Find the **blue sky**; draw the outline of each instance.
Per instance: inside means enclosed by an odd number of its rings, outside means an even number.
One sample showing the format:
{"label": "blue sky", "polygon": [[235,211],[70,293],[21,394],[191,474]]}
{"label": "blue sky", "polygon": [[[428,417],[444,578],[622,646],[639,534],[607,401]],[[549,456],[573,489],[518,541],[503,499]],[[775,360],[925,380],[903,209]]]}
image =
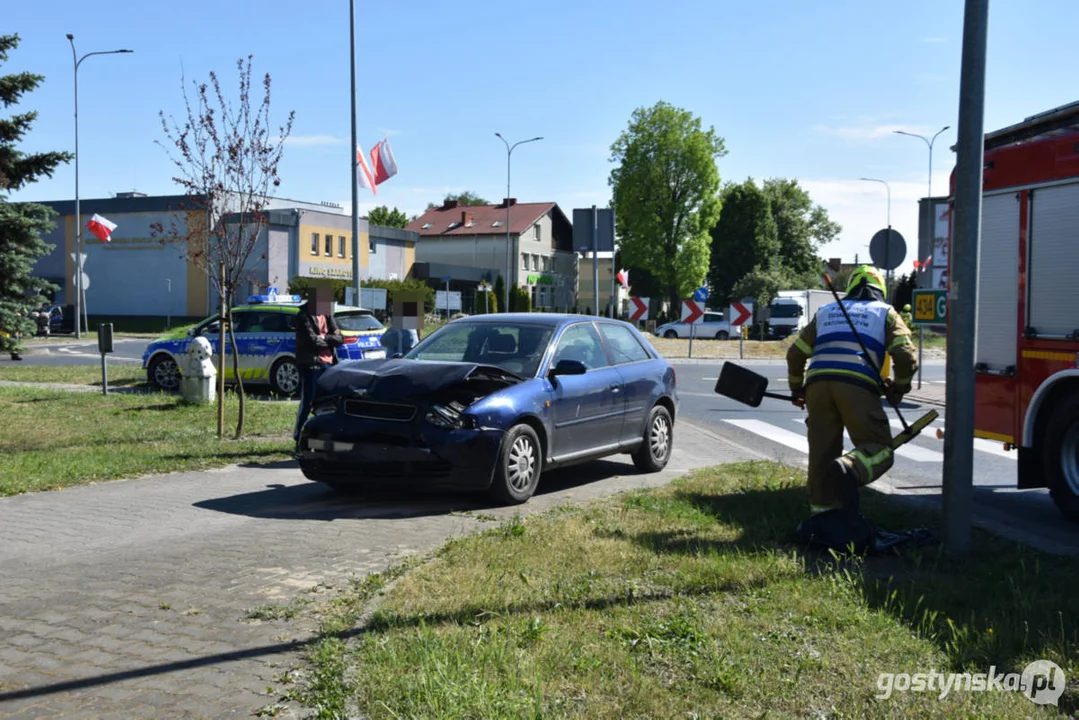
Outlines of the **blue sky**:
{"label": "blue sky", "polygon": [[[506,153],[496,131],[513,140],[542,135],[546,139],[514,150],[512,194],[521,201],[556,201],[566,210],[609,202],[609,148],[636,108],[664,100],[692,111],[725,138],[728,154],[718,162],[723,181],[796,177],[844,228],[841,238],[821,251],[826,256],[867,258],[869,238],[888,218],[885,187],[857,180],[863,176],[885,179],[892,188],[891,224],[913,244],[917,229],[917,199],[926,193],[928,151],[921,141],[892,134],[896,128],[928,135],[949,124],[934,150],[934,195],[944,192],[954,158],[948,147],[956,140],[963,3],[956,0],[881,3],[862,0],[740,2],[672,0],[659,4],[630,0],[514,2],[405,0],[376,3],[357,1],[359,139],[365,150],[388,134],[401,172],[372,195],[361,191],[361,210],[383,203],[415,213],[450,191],[469,190],[495,201],[505,194]],[[154,2],[142,0],[40,0],[36,3],[5,3],[5,31],[19,32],[23,42],[0,72],[30,71],[46,75],[46,82],[21,105],[41,114],[22,150],[73,149],[73,60],[65,33],[74,32],[79,53],[132,47],[136,54],[90,57],[79,69],[82,198],[132,190],[153,194],[175,193],[158,113],[181,114],[180,71],[193,81],[216,69],[228,90],[235,86],[235,60],[252,53],[256,72],[272,74],[274,115],[296,110],[296,123],[282,166],[281,197],[350,204],[348,2]],[[985,129],[991,130],[1073,100],[1074,28],[1079,25],[1079,4],[1072,0],[993,0],[991,8]],[[73,198],[74,168],[70,165],[14,196],[22,201]]]}

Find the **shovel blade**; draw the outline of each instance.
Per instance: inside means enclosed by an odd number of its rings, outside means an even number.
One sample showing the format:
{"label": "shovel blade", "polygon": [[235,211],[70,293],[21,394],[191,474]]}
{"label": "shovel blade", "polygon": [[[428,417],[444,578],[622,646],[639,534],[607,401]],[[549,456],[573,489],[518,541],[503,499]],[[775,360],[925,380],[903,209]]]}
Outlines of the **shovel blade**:
{"label": "shovel blade", "polygon": [[902,432],[895,436],[893,440],[893,450],[912,440],[918,435],[935,420],[940,416],[937,410],[931,410],[910,424],[909,429]]}
{"label": "shovel blade", "polygon": [[768,379],[763,376],[748,369],[731,362],[725,362],[718,377],[714,391],[719,394],[751,407],[759,407],[767,390]]}

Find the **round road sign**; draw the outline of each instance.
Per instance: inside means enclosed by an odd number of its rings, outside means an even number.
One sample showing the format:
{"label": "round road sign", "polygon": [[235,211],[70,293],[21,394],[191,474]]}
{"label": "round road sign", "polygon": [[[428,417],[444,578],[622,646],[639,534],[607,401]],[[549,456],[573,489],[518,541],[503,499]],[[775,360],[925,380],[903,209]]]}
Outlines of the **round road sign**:
{"label": "round road sign", "polygon": [[899,267],[905,259],[906,253],[906,243],[901,234],[893,229],[887,228],[879,231],[872,237],[869,250],[871,258],[876,266],[888,270],[893,270]]}

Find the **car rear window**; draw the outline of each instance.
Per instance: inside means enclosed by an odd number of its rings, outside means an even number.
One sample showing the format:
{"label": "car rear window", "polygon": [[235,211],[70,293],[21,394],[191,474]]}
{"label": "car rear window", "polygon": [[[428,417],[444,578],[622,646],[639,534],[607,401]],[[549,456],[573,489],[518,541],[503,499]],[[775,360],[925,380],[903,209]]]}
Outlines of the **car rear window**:
{"label": "car rear window", "polygon": [[357,332],[362,331],[380,330],[385,327],[372,315],[359,313],[341,313],[335,315],[335,319],[340,330]]}

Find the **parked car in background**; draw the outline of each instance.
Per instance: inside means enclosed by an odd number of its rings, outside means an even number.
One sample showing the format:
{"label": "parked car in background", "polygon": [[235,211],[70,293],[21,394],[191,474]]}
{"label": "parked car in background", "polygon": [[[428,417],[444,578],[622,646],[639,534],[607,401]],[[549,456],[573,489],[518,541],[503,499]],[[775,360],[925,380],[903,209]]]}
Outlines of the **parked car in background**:
{"label": "parked car in background", "polygon": [[[251,296],[247,304],[233,308],[232,312],[236,342],[239,353],[239,375],[246,384],[267,385],[276,393],[288,396],[296,393],[300,386],[300,374],[295,362],[295,321],[304,306],[298,296],[275,296],[277,300],[270,300],[268,296]],[[219,317],[216,313],[189,330],[185,337],[155,340],[148,345],[143,357],[143,365],[149,382],[161,390],[174,391],[180,387],[181,369],[189,346],[195,337],[206,337],[213,349],[215,366],[221,371],[219,344],[220,330]],[[379,342],[385,329],[367,309],[335,305],[334,317],[346,342],[335,351],[339,361],[386,358],[386,351]],[[226,339],[224,373],[225,383],[235,383],[230,342]]]}
{"label": "parked car in background", "polygon": [[451,321],[399,358],[342,363],[326,371],[316,385],[312,416],[302,429],[295,456],[305,477],[338,488],[412,485],[487,490],[506,504],[525,502],[534,493],[544,470],[622,453],[630,454],[637,468],[658,472],[670,459],[677,402],[675,371],[632,326],[625,322],[589,316],[521,313],[473,316]]}
{"label": "parked car in background", "polygon": [[680,321],[671,322],[657,327],[654,332],[657,336],[667,338],[690,338],[692,333],[693,337],[726,340],[730,338],[731,334],[730,324],[724,317],[724,313],[707,311],[704,314],[701,322],[697,323],[695,327],[688,323]]}

